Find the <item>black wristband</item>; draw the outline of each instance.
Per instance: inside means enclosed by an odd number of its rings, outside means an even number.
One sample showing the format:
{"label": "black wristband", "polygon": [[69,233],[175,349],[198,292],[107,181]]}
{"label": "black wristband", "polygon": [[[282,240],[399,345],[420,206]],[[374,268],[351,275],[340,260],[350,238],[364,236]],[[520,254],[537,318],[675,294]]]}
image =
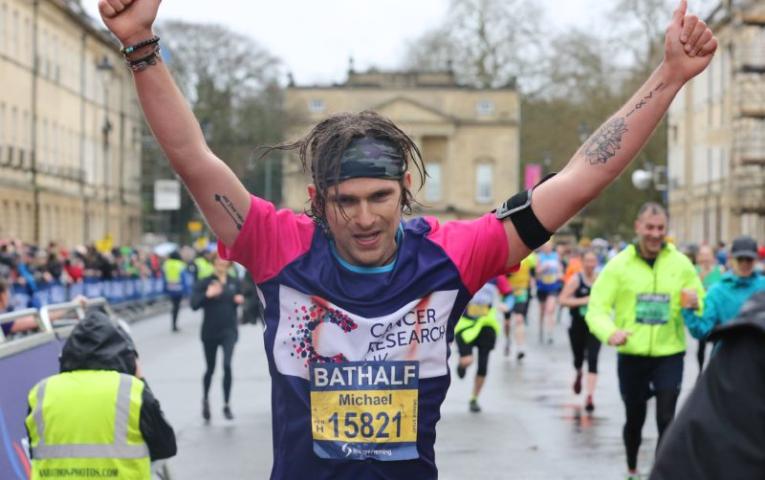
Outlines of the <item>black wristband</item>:
{"label": "black wristband", "polygon": [[503,220],[509,217],[515,227],[518,234],[523,243],[531,250],[534,250],[547,242],[551,237],[553,233],[548,231],[541,223],[533,211],[531,204],[531,200],[534,188],[553,176],[555,174],[550,174],[541,181],[533,188],[519,193],[511,197],[495,210],[495,214],[498,219]]}
{"label": "black wristband", "polygon": [[160,38],[159,36],[155,36],[151,38],[121,49],[121,53],[124,55],[128,55],[141,48],[151,45],[159,43]]}
{"label": "black wristband", "polygon": [[160,51],[161,51],[159,45],[155,45],[153,49],[152,53],[141,58],[134,60],[127,60],[126,58],[126,63],[130,70],[134,72],[138,72],[143,70],[152,65],[156,64],[158,60],[161,60]]}

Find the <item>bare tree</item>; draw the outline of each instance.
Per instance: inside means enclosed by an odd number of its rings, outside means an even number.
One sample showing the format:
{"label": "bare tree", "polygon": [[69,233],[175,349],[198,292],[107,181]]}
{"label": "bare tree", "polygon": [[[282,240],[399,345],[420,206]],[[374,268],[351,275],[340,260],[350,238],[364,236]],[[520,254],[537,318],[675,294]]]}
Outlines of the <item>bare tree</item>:
{"label": "bare tree", "polygon": [[674,0],[617,0],[610,9],[608,16],[615,28],[610,34],[610,42],[618,46],[621,51],[629,52],[629,58],[625,60],[635,71],[644,75],[651,71],[657,64],[663,51],[663,34],[671,16]]}
{"label": "bare tree", "polygon": [[[167,21],[158,26],[158,33],[162,38],[164,56],[179,86],[184,93],[201,125],[208,144],[238,175],[248,189],[262,196],[271,191],[270,199],[278,202],[280,193],[280,166],[278,162],[256,162],[255,147],[266,144],[276,144],[282,140],[285,120],[282,107],[283,90],[278,81],[281,76],[280,61],[251,38],[219,25],[190,23],[182,21]],[[184,190],[181,210],[172,214],[169,219],[155,214],[144,215],[151,223],[146,230],[184,232],[186,222],[198,216],[198,211],[188,193]],[[167,178],[172,175],[166,162],[160,160],[161,152],[153,140],[144,147],[145,184],[149,192],[155,178]],[[265,177],[271,178],[271,185],[265,185]]]}
{"label": "bare tree", "polygon": [[406,65],[411,68],[428,69],[444,69],[452,66],[462,83],[485,88],[503,86],[514,83],[516,79],[530,82],[541,73],[536,61],[544,50],[544,39],[540,28],[543,11],[530,0],[451,0],[448,16],[444,25],[425,34],[409,46]]}

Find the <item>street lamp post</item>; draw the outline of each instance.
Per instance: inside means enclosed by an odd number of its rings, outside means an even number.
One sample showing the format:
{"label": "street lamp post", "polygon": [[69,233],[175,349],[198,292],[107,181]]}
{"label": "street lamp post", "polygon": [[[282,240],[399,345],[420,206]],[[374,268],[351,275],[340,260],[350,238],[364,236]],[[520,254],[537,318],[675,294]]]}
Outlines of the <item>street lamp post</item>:
{"label": "street lamp post", "polygon": [[112,129],[112,125],[109,119],[109,80],[114,67],[108,56],[104,55],[96,67],[101,77],[103,89],[103,100],[104,118],[101,131],[103,140],[102,147],[104,167],[104,183],[103,181],[105,210],[104,225],[104,238],[108,237],[110,233],[110,206],[111,174],[111,170],[109,162],[109,153],[110,147],[109,140],[109,136]]}

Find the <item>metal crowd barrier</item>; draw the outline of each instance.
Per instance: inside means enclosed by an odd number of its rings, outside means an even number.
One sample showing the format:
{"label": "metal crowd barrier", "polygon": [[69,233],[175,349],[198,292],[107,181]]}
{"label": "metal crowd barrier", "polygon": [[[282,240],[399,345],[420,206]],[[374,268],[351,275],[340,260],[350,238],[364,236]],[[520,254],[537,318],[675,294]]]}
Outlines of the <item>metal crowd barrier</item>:
{"label": "metal crowd barrier", "polygon": [[40,308],[46,305],[64,303],[70,301],[79,296],[90,298],[104,297],[109,303],[116,305],[124,303],[155,300],[163,296],[165,292],[165,280],[161,277],[151,277],[149,278],[126,278],[103,281],[90,278],[83,281],[66,285],[58,281],[38,284],[36,289],[32,293],[26,285],[17,283],[12,284],[11,302],[15,309],[30,308]]}

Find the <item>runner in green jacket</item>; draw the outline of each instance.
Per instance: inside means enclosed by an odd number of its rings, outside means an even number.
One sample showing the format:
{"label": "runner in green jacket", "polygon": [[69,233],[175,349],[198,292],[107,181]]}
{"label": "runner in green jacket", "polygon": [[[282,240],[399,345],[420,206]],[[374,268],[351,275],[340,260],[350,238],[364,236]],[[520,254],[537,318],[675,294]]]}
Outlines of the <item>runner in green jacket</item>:
{"label": "runner in green jacket", "polygon": [[697,292],[700,304],[703,300],[704,290],[691,261],[673,246],[665,243],[667,213],[660,204],[648,203],[641,207],[635,225],[638,241],[621,252],[606,265],[593,286],[590,297],[586,321],[591,332],[602,342],[618,347],[618,371],[621,395],[626,409],[626,420],[623,435],[627,456],[628,478],[637,478],[637,458],[646,412],[647,401],[654,393],[657,399],[656,418],[660,438],[673,417],[682,379],[683,361],[686,346],[684,322],[681,313],[681,293],[683,289],[692,289]]}

